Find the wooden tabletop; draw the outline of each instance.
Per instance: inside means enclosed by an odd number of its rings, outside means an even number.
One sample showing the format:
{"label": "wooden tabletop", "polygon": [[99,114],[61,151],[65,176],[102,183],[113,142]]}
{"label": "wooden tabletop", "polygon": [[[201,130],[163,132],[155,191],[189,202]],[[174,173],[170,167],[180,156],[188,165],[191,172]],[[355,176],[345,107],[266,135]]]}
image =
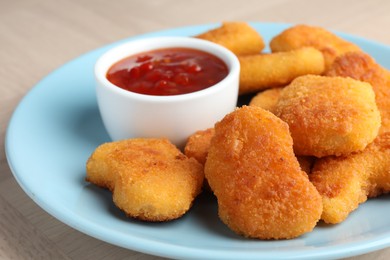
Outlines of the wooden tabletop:
{"label": "wooden tabletop", "polygon": [[[222,0],[211,0],[207,1],[193,0],[182,1],[176,0],[134,0],[130,1],[78,0],[15,0],[0,0],[0,107],[1,147],[4,147],[5,132],[12,113],[23,96],[42,78],[56,68],[86,52],[115,41],[139,34],[182,26],[229,21],[247,21],[301,23],[320,26],[364,37],[390,46],[390,1],[386,0],[329,0],[325,1],[321,0],[276,0],[272,1],[250,0],[246,1]],[[0,149],[0,259],[148,259],[158,258],[111,245],[88,236],[60,222],[41,209],[25,194],[15,181],[7,163],[4,149]],[[357,260],[380,259],[390,259],[390,248],[353,258]]]}

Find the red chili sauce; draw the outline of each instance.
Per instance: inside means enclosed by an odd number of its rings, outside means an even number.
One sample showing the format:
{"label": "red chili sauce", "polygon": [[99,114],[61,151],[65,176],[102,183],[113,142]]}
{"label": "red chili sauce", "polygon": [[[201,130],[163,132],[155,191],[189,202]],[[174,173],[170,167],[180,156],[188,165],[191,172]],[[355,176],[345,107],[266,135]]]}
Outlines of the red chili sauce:
{"label": "red chili sauce", "polygon": [[211,54],[198,50],[186,48],[166,48],[138,54],[128,57],[114,64],[108,71],[106,76],[109,81],[120,88],[133,92],[142,94],[163,96],[184,94],[198,91],[209,87],[217,83],[226,77],[228,73],[228,69],[225,63],[217,57]]}

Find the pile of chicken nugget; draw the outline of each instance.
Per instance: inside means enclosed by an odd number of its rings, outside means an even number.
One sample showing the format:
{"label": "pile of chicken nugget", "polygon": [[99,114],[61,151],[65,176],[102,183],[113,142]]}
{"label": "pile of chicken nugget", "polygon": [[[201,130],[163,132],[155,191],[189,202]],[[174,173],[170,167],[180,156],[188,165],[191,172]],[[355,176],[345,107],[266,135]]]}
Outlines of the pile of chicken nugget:
{"label": "pile of chicken nugget", "polygon": [[390,191],[390,72],[357,46],[322,28],[304,25],[292,26],[274,37],[269,43],[271,53],[261,53],[265,46],[262,36],[248,24],[243,22],[226,22],[220,26],[195,37],[221,44],[236,54],[241,64],[240,85],[240,95],[253,95],[250,103],[239,108],[227,115],[211,129],[202,129],[190,136],[183,153],[166,139],[141,138],[105,143],[98,147],[88,160],[86,180],[98,186],[112,191],[114,203],[130,217],[146,221],[160,222],[176,219],[184,215],[191,207],[195,199],[203,190],[212,192],[217,199],[219,217],[229,228],[242,236],[261,239],[290,239],[312,231],[319,221],[331,224],[337,224],[347,219],[348,215],[368,199]]}

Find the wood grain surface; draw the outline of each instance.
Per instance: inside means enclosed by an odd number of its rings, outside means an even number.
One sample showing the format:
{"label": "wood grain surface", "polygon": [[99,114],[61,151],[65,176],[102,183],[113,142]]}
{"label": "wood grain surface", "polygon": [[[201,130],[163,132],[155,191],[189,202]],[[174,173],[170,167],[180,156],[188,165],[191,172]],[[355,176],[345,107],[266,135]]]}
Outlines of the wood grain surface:
{"label": "wood grain surface", "polygon": [[[140,34],[175,27],[236,20],[244,21],[302,23],[321,26],[370,39],[390,46],[390,1],[386,0],[329,0],[325,1],[283,0],[264,1],[254,0],[241,1],[225,0],[189,0],[185,1],[173,0],[120,0],[116,1],[96,0],[0,0],[0,129],[1,133],[0,168],[0,259],[135,259],[142,260],[159,259],[159,257],[151,256],[117,247],[95,239],[71,228],[52,217],[36,205],[20,188],[12,175],[6,160],[4,145],[6,128],[13,111],[24,95],[41,79],[56,68],[86,52],[121,39]],[[368,254],[351,258],[357,260],[390,259],[390,248]]]}

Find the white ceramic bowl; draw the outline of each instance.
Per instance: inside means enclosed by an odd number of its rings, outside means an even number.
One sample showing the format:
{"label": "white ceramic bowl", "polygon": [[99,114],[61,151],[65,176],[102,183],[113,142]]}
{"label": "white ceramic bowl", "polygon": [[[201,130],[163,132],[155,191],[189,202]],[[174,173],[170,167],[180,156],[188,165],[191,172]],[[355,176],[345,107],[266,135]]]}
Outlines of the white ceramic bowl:
{"label": "white ceramic bowl", "polygon": [[[218,121],[235,108],[238,96],[240,66],[237,57],[227,49],[219,45],[203,40],[187,37],[157,37],[131,41],[113,48],[101,56],[95,65],[95,76],[97,83],[97,98],[100,111],[106,129],[112,140],[117,140],[142,137],[151,138],[165,137],[182,149],[188,137],[196,131],[212,127]],[[212,54],[220,58],[228,67],[228,75],[220,82],[206,89],[186,94],[167,96],[159,96],[140,94],[121,89],[107,80],[106,75],[110,67],[117,62],[129,56],[143,52],[157,49],[181,47],[201,50]]]}

